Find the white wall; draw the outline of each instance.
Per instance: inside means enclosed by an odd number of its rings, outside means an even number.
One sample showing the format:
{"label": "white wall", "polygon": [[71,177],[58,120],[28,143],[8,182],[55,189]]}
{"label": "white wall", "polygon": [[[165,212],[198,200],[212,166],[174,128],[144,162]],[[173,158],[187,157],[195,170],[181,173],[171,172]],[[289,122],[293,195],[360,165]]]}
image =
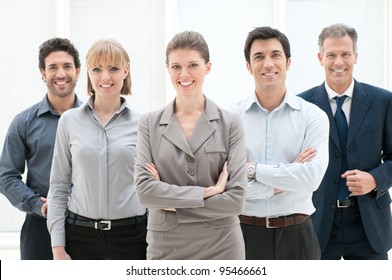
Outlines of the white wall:
{"label": "white wall", "polygon": [[358,33],[358,62],[354,69],[354,77],[360,81],[365,82],[382,87],[388,85],[382,74],[384,65],[388,63],[384,56],[383,47],[383,41],[386,40],[384,31],[388,26],[384,24],[383,13],[383,0],[289,0],[287,4],[287,32],[292,48],[292,67],[288,78],[288,82],[294,92],[302,91],[319,84],[323,81],[324,73],[323,67],[320,66],[317,58],[318,46],[317,42],[319,34],[322,28],[331,24],[340,22],[345,23],[355,28]]}
{"label": "white wall", "polygon": [[[88,48],[97,39],[112,37],[123,44],[130,54],[133,91],[130,101],[141,114],[161,107],[175,96],[165,70],[165,48],[168,41],[177,32],[190,29],[201,32],[209,44],[213,68],[206,80],[204,92],[219,104],[225,107],[253,92],[253,80],[246,71],[243,47],[248,32],[256,26],[269,25],[285,32],[291,42],[292,52],[292,66],[288,75],[288,86],[291,93],[296,93],[323,82],[323,71],[317,60],[317,37],[323,26],[338,22],[344,22],[356,28],[359,34],[358,50],[360,56],[354,74],[360,80],[392,90],[392,20],[392,4],[388,0],[170,0],[1,0],[0,5],[1,16],[0,21],[2,42],[0,46],[0,82],[2,89],[0,96],[0,149],[9,124],[14,115],[32,104],[41,100],[46,92],[38,68],[38,47],[44,41],[54,36],[68,36],[80,51],[82,64],[82,75],[76,90],[80,98],[86,99],[86,79],[84,59]],[[0,231],[18,231],[24,215],[11,206],[4,197],[0,195]]]}

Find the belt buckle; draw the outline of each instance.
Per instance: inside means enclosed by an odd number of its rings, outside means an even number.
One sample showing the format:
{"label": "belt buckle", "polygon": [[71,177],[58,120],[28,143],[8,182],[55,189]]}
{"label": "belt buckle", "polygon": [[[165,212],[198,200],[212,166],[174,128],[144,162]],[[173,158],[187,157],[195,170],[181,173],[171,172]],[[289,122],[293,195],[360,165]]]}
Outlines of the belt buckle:
{"label": "belt buckle", "polygon": [[111,221],[109,220],[102,220],[98,222],[95,222],[95,229],[104,230],[111,230]]}
{"label": "belt buckle", "polygon": [[266,221],[266,228],[279,228],[276,226],[270,226],[270,217],[265,217]]}
{"label": "belt buckle", "polygon": [[340,204],[340,200],[337,200],[337,208],[348,208],[349,206],[348,205],[344,205]]}

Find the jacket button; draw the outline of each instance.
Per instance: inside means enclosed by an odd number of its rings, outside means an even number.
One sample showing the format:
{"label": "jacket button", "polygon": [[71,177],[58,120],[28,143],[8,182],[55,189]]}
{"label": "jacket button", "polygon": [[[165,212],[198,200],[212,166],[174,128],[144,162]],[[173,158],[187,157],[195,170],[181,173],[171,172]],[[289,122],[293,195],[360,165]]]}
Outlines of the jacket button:
{"label": "jacket button", "polygon": [[187,172],[189,175],[194,176],[195,174],[195,170],[193,169],[189,169]]}
{"label": "jacket button", "polygon": [[189,155],[187,157],[187,161],[189,162],[193,162],[194,161],[194,157],[193,157]]}

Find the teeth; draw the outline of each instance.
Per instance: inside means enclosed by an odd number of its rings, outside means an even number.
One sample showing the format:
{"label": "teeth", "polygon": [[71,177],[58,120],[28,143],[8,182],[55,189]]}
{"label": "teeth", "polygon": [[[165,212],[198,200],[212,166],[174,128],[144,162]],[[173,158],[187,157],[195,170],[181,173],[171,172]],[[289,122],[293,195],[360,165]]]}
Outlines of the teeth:
{"label": "teeth", "polygon": [[56,82],[56,84],[61,85],[65,85],[67,83],[65,82]]}
{"label": "teeth", "polygon": [[339,69],[334,69],[334,72],[340,73],[344,72],[344,69],[338,70]]}
{"label": "teeth", "polygon": [[181,82],[179,83],[183,86],[187,86],[193,83],[191,82]]}
{"label": "teeth", "polygon": [[269,73],[264,73],[265,76],[271,76],[275,74],[276,73],[273,72]]}
{"label": "teeth", "polygon": [[104,88],[108,88],[112,85],[102,85],[100,86]]}

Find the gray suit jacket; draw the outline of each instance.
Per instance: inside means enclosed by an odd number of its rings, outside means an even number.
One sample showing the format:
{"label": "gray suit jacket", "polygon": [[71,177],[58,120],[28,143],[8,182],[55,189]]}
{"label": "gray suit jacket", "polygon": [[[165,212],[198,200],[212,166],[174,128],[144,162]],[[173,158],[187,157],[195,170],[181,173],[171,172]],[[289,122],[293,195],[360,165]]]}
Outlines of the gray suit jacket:
{"label": "gray suit jacket", "polygon": [[[135,178],[136,192],[141,202],[150,210],[148,228],[159,231],[166,231],[175,227],[181,223],[202,222],[213,227],[226,227],[240,223],[237,216],[242,211],[247,183],[246,172],[246,159],[243,128],[239,116],[220,108],[213,102],[207,98],[205,112],[201,115],[191,136],[187,141],[184,136],[179,123],[174,113],[174,101],[162,109],[145,115],[140,118],[137,145],[137,155],[135,167]],[[215,184],[226,160],[228,162],[229,180],[223,193],[203,200],[204,188]],[[144,167],[148,162],[156,164],[161,181],[156,181]],[[176,215],[166,212],[164,208],[176,208]]]}

